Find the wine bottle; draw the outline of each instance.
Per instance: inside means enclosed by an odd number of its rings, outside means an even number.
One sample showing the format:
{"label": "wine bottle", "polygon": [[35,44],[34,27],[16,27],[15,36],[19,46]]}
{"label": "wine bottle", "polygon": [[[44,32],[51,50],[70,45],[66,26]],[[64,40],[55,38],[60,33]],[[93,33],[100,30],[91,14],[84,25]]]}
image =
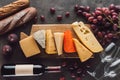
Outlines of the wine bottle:
{"label": "wine bottle", "polygon": [[35,64],[37,65],[31,64],[16,64],[18,65],[12,64],[4,64],[1,68],[1,74],[3,77],[7,77],[22,76],[39,76],[43,74],[44,73],[54,73],[61,72],[60,69],[61,71],[61,67],[59,66],[49,66],[39,65]]}

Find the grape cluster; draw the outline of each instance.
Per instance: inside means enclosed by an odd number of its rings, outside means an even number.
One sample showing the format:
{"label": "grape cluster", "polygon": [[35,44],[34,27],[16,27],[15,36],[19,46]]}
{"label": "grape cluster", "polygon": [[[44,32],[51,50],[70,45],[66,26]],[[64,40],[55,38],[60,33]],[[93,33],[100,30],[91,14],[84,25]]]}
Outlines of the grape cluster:
{"label": "grape cluster", "polygon": [[118,25],[119,27],[119,20],[118,18],[120,10],[120,5],[116,5],[112,4],[108,7],[99,7],[95,8],[95,10],[94,11],[90,11],[90,7],[88,6],[83,6],[75,5],[74,8],[75,11],[78,16],[82,16],[86,19],[89,24],[91,24],[91,26],[90,27],[93,32],[98,40],[103,46],[110,42],[118,39],[119,38],[118,34],[119,30]]}
{"label": "grape cluster", "polygon": [[[67,61],[63,61],[61,65],[63,73],[65,76],[66,74],[65,70],[66,72],[67,70],[70,74],[70,78],[74,80],[81,80],[81,78],[85,76],[87,74],[87,70],[88,71],[92,68],[90,67],[94,64],[92,64],[94,60],[94,58],[92,58],[87,61],[83,63],[80,63],[79,60],[71,61],[72,60]],[[66,80],[64,76],[63,75],[60,79],[61,80]],[[65,72],[65,74],[64,73]]]}

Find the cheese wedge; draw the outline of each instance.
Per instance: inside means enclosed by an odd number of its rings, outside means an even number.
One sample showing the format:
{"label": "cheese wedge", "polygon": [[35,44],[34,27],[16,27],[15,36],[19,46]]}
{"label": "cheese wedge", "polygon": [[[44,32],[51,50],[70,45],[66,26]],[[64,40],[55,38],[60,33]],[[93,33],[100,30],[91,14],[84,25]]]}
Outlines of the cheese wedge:
{"label": "cheese wedge", "polygon": [[40,30],[38,31],[33,34],[33,38],[39,43],[42,48],[45,48],[45,37],[46,31],[44,30]]}
{"label": "cheese wedge", "polygon": [[63,54],[63,43],[64,33],[60,32],[56,32],[55,34],[54,32],[54,35],[56,46],[58,54],[59,55]]}
{"label": "cheese wedge", "polygon": [[79,57],[81,61],[81,62],[85,62],[86,60],[90,59],[93,54],[92,52],[88,50],[85,46],[80,43],[77,39],[73,38],[74,43]]}
{"label": "cheese wedge", "polygon": [[102,47],[95,37],[91,30],[86,26],[85,25],[83,22],[79,22],[78,24],[78,22],[74,22],[72,25],[72,27],[78,37],[83,44],[90,50],[95,53],[97,53],[103,51],[103,48]]}
{"label": "cheese wedge", "polygon": [[21,40],[28,37],[28,35],[26,33],[22,32],[20,34],[20,40]]}
{"label": "cheese wedge", "polygon": [[30,36],[26,38],[21,40],[19,43],[20,43],[20,46],[24,53],[24,54],[27,58],[35,55],[40,53],[40,49],[38,48],[37,44],[32,36]]}
{"label": "cheese wedge", "polygon": [[54,37],[51,30],[46,30],[46,46],[45,50],[47,54],[56,54],[57,52],[55,45],[54,38]]}

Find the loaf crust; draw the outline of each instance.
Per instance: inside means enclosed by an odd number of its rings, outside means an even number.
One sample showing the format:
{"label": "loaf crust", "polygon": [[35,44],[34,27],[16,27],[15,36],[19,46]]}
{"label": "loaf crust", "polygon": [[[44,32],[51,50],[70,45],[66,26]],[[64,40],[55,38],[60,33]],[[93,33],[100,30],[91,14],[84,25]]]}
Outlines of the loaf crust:
{"label": "loaf crust", "polygon": [[18,27],[25,23],[29,21],[37,15],[37,10],[35,8],[31,7],[30,7],[28,8],[27,8],[15,14],[0,21],[0,35],[4,34],[13,29],[16,27]]}
{"label": "loaf crust", "polygon": [[29,6],[30,3],[29,0],[18,0],[16,1],[11,3],[0,8],[0,19],[2,19],[11,15],[12,14],[13,14]]}

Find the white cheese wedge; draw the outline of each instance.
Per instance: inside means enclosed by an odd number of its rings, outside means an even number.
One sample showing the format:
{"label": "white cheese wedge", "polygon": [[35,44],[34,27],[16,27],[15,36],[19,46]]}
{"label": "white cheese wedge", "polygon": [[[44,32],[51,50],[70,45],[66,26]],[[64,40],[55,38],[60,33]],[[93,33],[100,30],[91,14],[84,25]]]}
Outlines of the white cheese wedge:
{"label": "white cheese wedge", "polygon": [[103,49],[99,42],[97,40],[92,32],[83,22],[79,22],[78,24],[78,22],[74,22],[72,25],[73,29],[80,40],[88,49],[95,53],[97,53],[103,51]]}
{"label": "white cheese wedge", "polygon": [[45,50],[47,54],[56,54],[57,52],[55,45],[54,38],[54,37],[51,30],[46,30],[46,46]]}
{"label": "white cheese wedge", "polygon": [[34,39],[37,41],[42,48],[45,48],[45,39],[46,31],[44,30],[40,30],[36,32],[33,34]]}
{"label": "white cheese wedge", "polygon": [[55,34],[54,32],[54,35],[56,46],[58,54],[59,55],[63,54],[63,43],[64,33],[60,32],[56,32]]}
{"label": "white cheese wedge", "polygon": [[77,39],[73,38],[74,43],[79,57],[81,61],[81,62],[85,62],[86,60],[90,59],[93,54],[92,52],[87,49],[84,45],[80,43]]}

